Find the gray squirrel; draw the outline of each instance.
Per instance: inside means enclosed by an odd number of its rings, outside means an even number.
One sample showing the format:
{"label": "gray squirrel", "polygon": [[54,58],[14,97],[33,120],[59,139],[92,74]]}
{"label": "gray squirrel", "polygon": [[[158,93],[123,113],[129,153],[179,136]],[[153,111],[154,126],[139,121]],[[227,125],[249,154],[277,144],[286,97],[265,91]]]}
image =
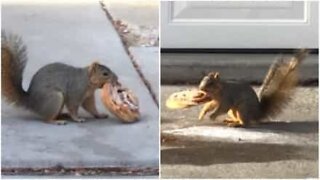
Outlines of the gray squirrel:
{"label": "gray squirrel", "polygon": [[116,74],[107,67],[96,62],[94,62],[87,67],[79,68],[61,63],[54,63],[46,65],[38,70],[32,79],[29,87],[27,91],[22,88],[23,72],[27,62],[27,54],[26,47],[19,36],[12,34],[8,34],[2,31],[1,48],[2,50],[1,55],[2,61],[1,65],[2,73],[2,93],[7,101],[17,106],[20,106],[30,110],[40,115],[48,122],[60,125],[62,124],[66,124],[66,121],[60,120],[62,108],[66,106],[72,120],[79,122],[85,122],[83,118],[78,117],[78,109],[81,106],[96,118],[104,118],[108,116],[99,114],[96,108],[94,96],[95,90],[101,88],[106,83],[112,82],[117,80]]}

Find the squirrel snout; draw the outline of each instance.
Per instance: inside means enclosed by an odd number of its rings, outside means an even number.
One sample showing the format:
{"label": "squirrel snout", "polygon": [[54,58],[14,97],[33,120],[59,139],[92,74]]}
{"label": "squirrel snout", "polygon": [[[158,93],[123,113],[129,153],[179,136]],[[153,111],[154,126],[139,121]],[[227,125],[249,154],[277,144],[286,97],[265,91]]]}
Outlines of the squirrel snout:
{"label": "squirrel snout", "polygon": [[206,86],[209,79],[209,77],[205,76],[201,81],[198,87],[200,90],[204,90]]}
{"label": "squirrel snout", "polygon": [[112,84],[116,84],[118,82],[118,78],[116,74],[113,73],[110,78],[110,80]]}

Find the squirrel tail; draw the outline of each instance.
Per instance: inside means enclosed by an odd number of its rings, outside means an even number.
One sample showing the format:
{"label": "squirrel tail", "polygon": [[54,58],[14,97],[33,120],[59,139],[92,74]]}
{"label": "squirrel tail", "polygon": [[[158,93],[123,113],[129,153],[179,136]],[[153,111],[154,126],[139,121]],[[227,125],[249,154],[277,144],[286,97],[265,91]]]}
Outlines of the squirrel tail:
{"label": "squirrel tail", "polygon": [[2,29],[1,36],[1,72],[1,76],[2,80],[1,85],[2,94],[9,103],[12,103],[18,106],[24,106],[26,101],[27,93],[23,90],[22,85],[23,73],[27,60],[27,54],[26,47],[19,36],[12,34],[7,34]]}
{"label": "squirrel tail", "polygon": [[305,58],[309,53],[309,50],[305,49],[301,49],[290,59],[282,57],[276,60],[271,66],[266,76],[260,89],[259,95],[260,103],[261,115],[260,119],[276,117],[275,116],[282,112],[284,106],[288,104],[292,97],[294,88],[298,82],[298,67]]}

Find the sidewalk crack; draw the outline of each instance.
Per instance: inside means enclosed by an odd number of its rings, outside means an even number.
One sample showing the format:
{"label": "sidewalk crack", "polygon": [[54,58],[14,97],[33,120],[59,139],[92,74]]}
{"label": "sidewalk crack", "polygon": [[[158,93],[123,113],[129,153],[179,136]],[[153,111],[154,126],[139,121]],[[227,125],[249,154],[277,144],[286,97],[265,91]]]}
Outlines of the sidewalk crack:
{"label": "sidewalk crack", "polygon": [[152,89],[151,84],[145,77],[140,68],[137,62],[134,58],[132,54],[129,50],[129,46],[127,44],[124,39],[119,32],[116,26],[115,27],[115,22],[116,22],[112,16],[109,12],[106,6],[103,1],[99,1],[102,9],[105,13],[107,17],[112,23],[113,26],[116,30],[120,38],[125,50],[131,61],[131,62],[139,76],[146,87],[154,102],[159,109],[159,104],[155,91]]}

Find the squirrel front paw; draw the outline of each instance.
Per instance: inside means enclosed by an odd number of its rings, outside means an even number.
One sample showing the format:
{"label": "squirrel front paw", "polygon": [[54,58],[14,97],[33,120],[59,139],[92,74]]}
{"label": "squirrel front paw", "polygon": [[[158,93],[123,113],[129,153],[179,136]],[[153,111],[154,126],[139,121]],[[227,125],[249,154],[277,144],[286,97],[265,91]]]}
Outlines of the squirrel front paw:
{"label": "squirrel front paw", "polygon": [[226,123],[228,127],[233,127],[238,128],[239,127],[243,127],[243,124],[242,124],[238,122],[234,121],[232,122],[224,122]]}
{"label": "squirrel front paw", "polygon": [[75,118],[73,119],[75,122],[82,123],[86,121],[84,118],[83,118]]}
{"label": "squirrel front paw", "polygon": [[65,125],[68,123],[66,121],[62,120],[49,120],[48,122],[52,124],[59,125]]}

